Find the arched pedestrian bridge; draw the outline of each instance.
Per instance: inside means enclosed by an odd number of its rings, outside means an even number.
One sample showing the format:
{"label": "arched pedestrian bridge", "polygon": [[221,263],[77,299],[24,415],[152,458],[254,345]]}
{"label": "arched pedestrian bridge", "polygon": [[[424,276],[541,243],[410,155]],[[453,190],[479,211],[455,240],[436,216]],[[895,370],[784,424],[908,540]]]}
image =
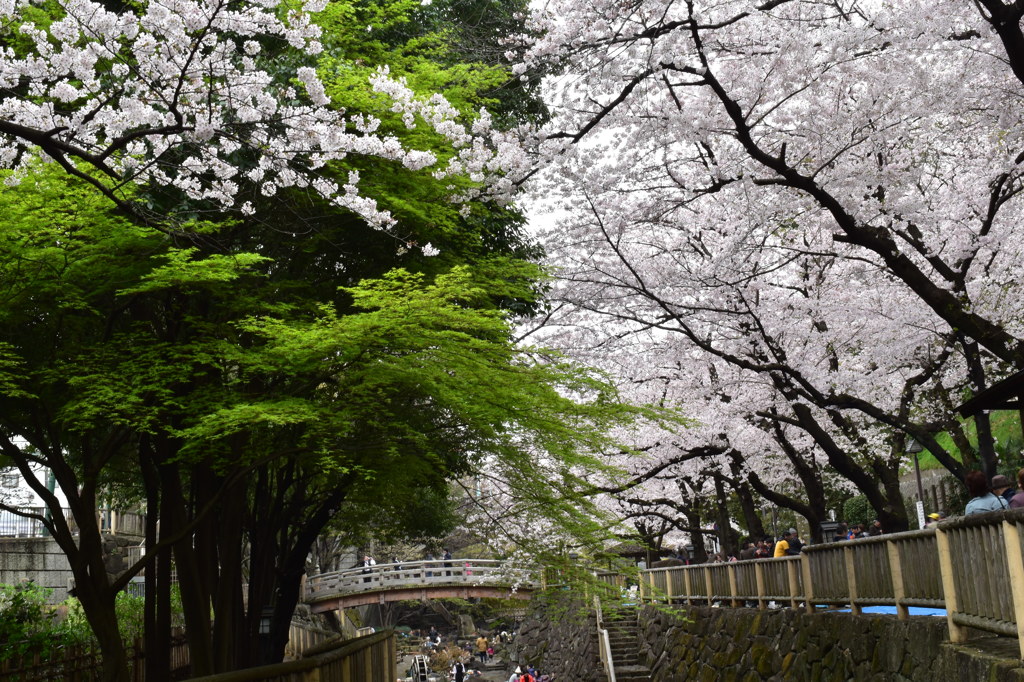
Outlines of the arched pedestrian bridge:
{"label": "arched pedestrian bridge", "polygon": [[376,565],[368,569],[361,567],[320,574],[307,579],[304,594],[304,601],[309,604],[313,612],[323,612],[372,604],[381,604],[394,601],[454,598],[508,598],[529,599],[539,584],[532,573],[498,560],[461,559],[431,560]]}

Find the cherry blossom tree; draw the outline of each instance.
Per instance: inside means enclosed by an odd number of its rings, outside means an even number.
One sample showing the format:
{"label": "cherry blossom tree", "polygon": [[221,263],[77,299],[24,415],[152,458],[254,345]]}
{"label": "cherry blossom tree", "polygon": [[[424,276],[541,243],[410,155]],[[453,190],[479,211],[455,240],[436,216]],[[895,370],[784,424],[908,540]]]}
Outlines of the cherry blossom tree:
{"label": "cherry blossom tree", "polygon": [[118,7],[89,0],[60,1],[51,12],[27,0],[0,3],[0,33],[4,36],[0,66],[0,166],[16,169],[7,182],[18,182],[37,156],[60,165],[65,171],[88,182],[113,201],[153,225],[168,228],[168,214],[152,210],[138,192],[140,187],[172,188],[186,200],[218,210],[235,209],[252,214],[257,197],[290,187],[304,188],[384,229],[395,220],[360,191],[357,171],[340,181],[322,172],[326,165],[353,155],[394,161],[412,169],[432,168],[438,177],[469,176],[476,186],[459,190],[457,199],[477,195],[485,185],[497,196],[505,196],[513,185],[505,175],[517,161],[516,148],[490,126],[490,116],[483,111],[471,127],[457,119],[459,112],[440,95],[423,99],[381,65],[372,79],[373,90],[388,101],[410,129],[423,125],[449,141],[447,152],[414,148],[394,135],[377,132],[380,119],[333,108],[316,71],[322,32],[312,16],[327,4],[316,0],[299,5],[270,1],[177,0]]}
{"label": "cherry blossom tree", "polygon": [[[562,74],[548,81],[552,121],[538,138],[537,151],[547,165],[536,186],[552,203],[558,220],[545,239],[562,282],[555,298],[566,303],[560,323],[577,331],[569,345],[606,353],[611,339],[632,338],[638,363],[685,366],[719,360],[744,373],[740,391],[761,385],[765,402],[731,418],[750,424],[800,430],[809,448],[870,497],[881,516],[888,509],[896,529],[906,523],[895,481],[908,432],[920,440],[952,471],[960,475],[975,455],[969,446],[962,464],[936,444],[934,434],[949,429],[966,445],[952,411],[958,396],[981,390],[994,378],[1024,366],[1019,283],[1021,186],[1019,3],[946,4],[802,1],[690,2],[550,2],[532,16],[535,37],[525,38],[519,70],[547,69]],[[984,416],[978,421],[980,462],[991,475],[996,464]]]}

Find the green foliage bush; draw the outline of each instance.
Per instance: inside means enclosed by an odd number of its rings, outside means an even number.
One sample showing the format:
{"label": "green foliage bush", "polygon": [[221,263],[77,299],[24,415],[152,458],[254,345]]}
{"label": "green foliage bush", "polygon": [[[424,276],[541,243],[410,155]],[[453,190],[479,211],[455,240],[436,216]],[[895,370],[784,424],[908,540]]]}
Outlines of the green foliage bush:
{"label": "green foliage bush", "polygon": [[858,495],[850,498],[843,504],[843,518],[848,524],[859,523],[867,525],[874,519],[874,512],[866,497],[862,495]]}
{"label": "green foliage bush", "polygon": [[57,610],[46,601],[52,591],[29,581],[16,585],[0,584],[0,661],[18,658],[30,652],[45,657],[64,646],[81,643],[85,634],[74,627],[69,627],[66,621],[59,621]]}
{"label": "green foliage bush", "polygon": [[[121,638],[128,644],[132,644],[144,635],[144,598],[121,592],[116,597],[115,606]],[[67,609],[67,615],[62,625],[64,629],[74,634],[78,641],[93,641],[92,634],[83,610],[77,599],[71,598],[61,604]],[[172,603],[176,603],[172,598]]]}
{"label": "green foliage bush", "polygon": [[[14,659],[30,653],[46,659],[63,647],[75,645],[95,645],[95,640],[78,599],[70,598],[56,607],[47,602],[52,590],[28,582],[15,585],[0,584],[0,661]],[[144,635],[144,598],[122,592],[117,595],[115,606],[123,641],[131,644]],[[176,605],[175,624],[181,625],[180,602],[175,593],[171,602]]]}

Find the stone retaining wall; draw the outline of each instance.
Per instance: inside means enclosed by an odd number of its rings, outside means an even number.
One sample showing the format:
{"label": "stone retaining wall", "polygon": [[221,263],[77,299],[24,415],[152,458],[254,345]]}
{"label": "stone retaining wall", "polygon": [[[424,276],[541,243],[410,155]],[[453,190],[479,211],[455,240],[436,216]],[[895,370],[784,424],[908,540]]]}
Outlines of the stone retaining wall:
{"label": "stone retaining wall", "polygon": [[[15,584],[28,580],[52,590],[49,601],[53,603],[59,603],[67,598],[69,589],[73,584],[73,575],[65,555],[54,538],[0,538],[0,583]],[[128,547],[138,544],[139,540],[125,536],[103,535],[104,563],[111,578],[123,573],[128,566]]]}
{"label": "stone retaining wall", "polygon": [[[1024,673],[1018,640],[973,631],[968,643],[950,644],[945,617],[918,616],[902,622],[893,616],[825,612],[812,614],[790,609],[766,609],[659,606],[645,606],[640,612],[640,661],[651,668],[653,682],[761,682],[767,680],[793,682],[871,681],[876,682],[976,682],[1024,682]],[[508,654],[509,667],[528,662],[566,682],[605,682],[597,647],[595,618],[589,605],[567,591],[552,598],[536,598]]]}
{"label": "stone retaining wall", "polygon": [[641,613],[641,658],[652,668],[652,682],[713,681],[759,682],[765,680],[812,682],[839,680],[919,681],[946,680],[1024,680],[1024,670],[1014,654],[1009,658],[989,655],[975,648],[991,640],[1004,647],[1008,641],[1016,648],[1016,639],[985,637],[962,646],[948,644],[945,618],[919,616],[903,622],[892,616],[827,613],[809,614],[788,609],[768,610],[698,607],[647,607]]}
{"label": "stone retaining wall", "polygon": [[556,673],[556,679],[568,682],[604,682],[596,634],[596,623],[593,610],[581,601],[566,593],[560,599],[548,600],[538,595],[532,602],[530,611],[509,647],[507,677],[517,665],[533,664],[541,673]]}

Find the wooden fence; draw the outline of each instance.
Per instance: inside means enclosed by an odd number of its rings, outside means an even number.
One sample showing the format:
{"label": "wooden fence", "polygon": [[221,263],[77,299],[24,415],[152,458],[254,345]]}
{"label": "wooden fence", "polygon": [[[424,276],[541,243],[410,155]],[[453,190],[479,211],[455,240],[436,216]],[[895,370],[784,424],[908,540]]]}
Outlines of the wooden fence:
{"label": "wooden fence", "polygon": [[289,629],[289,638],[285,648],[285,658],[298,658],[306,652],[323,645],[329,641],[342,638],[339,634],[318,628],[293,622]]}
{"label": "wooden fence", "polygon": [[[101,680],[102,659],[96,647],[75,645],[55,648],[50,655],[44,657],[37,653],[19,657],[13,657],[0,661],[0,680],[7,682],[51,682],[58,679],[67,682],[90,682]],[[181,671],[189,665],[189,652],[186,640],[182,635],[173,636],[170,646],[171,671]],[[144,655],[141,640],[127,648],[132,682],[145,682]]]}
{"label": "wooden fence", "polygon": [[193,678],[192,682],[319,682],[323,681],[340,682],[394,682],[397,676],[397,655],[396,640],[392,631],[384,631],[347,641],[331,641],[307,651],[299,660],[197,678]]}
{"label": "wooden fence", "polygon": [[[899,619],[907,619],[909,606],[945,608],[951,641],[965,641],[967,626],[1019,638],[1024,659],[1024,555],[1020,539],[1024,531],[1024,509],[955,518],[924,530],[805,547],[801,556],[643,570],[641,574],[641,599],[740,606],[747,604],[763,609],[772,601],[813,612],[817,605],[849,606],[855,614],[868,605],[894,605]],[[615,584],[606,574],[597,576],[604,583]]]}

